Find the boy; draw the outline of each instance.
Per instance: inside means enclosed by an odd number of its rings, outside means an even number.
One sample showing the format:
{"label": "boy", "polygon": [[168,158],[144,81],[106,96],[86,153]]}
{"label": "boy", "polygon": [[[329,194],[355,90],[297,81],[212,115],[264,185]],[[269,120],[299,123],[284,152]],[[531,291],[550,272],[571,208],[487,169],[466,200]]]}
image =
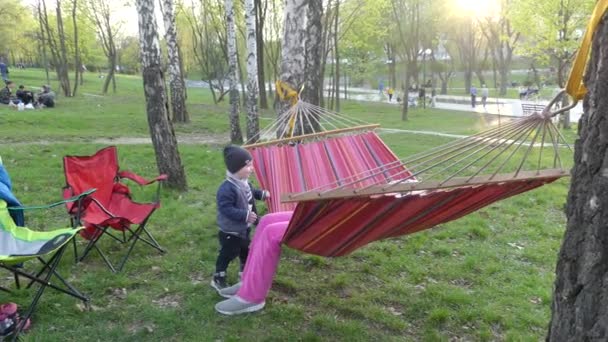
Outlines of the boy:
{"label": "boy", "polygon": [[219,228],[218,238],[219,236],[220,249],[216,264],[216,270],[210,285],[218,291],[227,287],[226,278],[226,271],[230,262],[238,256],[240,260],[240,273],[243,271],[249,251],[251,225],[258,223],[258,217],[254,199],[261,200],[267,199],[270,195],[267,191],[256,189],[247,181],[253,171],[252,158],[248,151],[238,146],[230,145],[223,149],[224,159],[227,170],[227,177],[218,189],[216,197],[217,205],[217,221]]}

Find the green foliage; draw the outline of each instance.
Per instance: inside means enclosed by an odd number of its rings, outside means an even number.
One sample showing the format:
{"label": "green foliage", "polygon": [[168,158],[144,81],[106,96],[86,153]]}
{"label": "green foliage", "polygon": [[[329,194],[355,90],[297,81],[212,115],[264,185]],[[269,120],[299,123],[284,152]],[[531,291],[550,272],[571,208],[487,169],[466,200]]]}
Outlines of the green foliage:
{"label": "green foliage", "polygon": [[[509,18],[513,24],[514,28],[522,33],[522,38],[517,50],[521,54],[533,57],[542,63],[550,63],[559,69],[563,64],[568,63],[580,44],[580,40],[595,4],[595,0],[565,1],[543,0],[534,1],[520,0],[512,0],[510,4]],[[563,70],[557,70],[567,76],[568,68]]]}

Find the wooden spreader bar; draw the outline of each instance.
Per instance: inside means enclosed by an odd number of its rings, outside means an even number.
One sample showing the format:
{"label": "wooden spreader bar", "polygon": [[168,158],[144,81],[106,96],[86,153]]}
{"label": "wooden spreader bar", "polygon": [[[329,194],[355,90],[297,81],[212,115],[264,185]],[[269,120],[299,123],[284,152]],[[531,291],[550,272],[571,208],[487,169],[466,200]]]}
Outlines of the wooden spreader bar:
{"label": "wooden spreader bar", "polygon": [[314,191],[292,194],[284,194],[280,197],[282,202],[297,202],[327,199],[362,197],[368,197],[372,195],[377,195],[397,193],[404,193],[416,191],[446,189],[467,186],[471,186],[518,181],[548,179],[567,176],[569,175],[569,170],[559,169],[547,169],[545,170],[521,171],[517,173],[498,174],[493,176],[489,175],[485,175],[473,177],[463,177],[453,178],[447,181],[405,182],[393,184],[381,184],[370,186],[360,189],[355,189],[337,188],[333,190],[323,191]]}
{"label": "wooden spreader bar", "polygon": [[245,148],[253,148],[271,145],[277,145],[294,141],[326,136],[331,135],[363,130],[372,130],[381,126],[378,124],[370,124],[368,125],[364,125],[353,127],[344,128],[325,131],[290,137],[289,138],[277,139],[264,142],[256,143],[242,146]]}

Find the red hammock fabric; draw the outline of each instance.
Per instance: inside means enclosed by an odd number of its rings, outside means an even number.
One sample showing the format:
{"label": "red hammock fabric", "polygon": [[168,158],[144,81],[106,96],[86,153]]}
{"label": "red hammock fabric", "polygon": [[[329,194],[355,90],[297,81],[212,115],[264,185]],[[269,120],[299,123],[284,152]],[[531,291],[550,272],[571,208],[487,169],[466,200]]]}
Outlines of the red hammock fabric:
{"label": "red hammock fabric", "polygon": [[[339,181],[338,186],[348,182],[347,177],[375,169],[399,160],[394,154],[373,131],[360,134],[336,137],[314,142],[300,143],[292,145],[258,147],[249,149],[253,157],[256,176],[262,188],[270,191],[272,195],[268,202],[268,207],[270,212],[293,210],[297,203],[281,203],[280,198],[281,194],[304,192],[310,190]],[[402,179],[409,176],[410,172],[403,172],[405,168],[394,167],[390,170],[352,186],[358,188],[384,181]]]}
{"label": "red hammock fabric", "polygon": [[499,200],[507,198],[552,182],[559,178],[555,176],[530,180],[513,180],[499,183],[470,186],[412,194],[402,197],[388,196],[330,199],[299,203],[282,242],[293,248],[305,252],[322,256],[343,256],[373,241],[417,232],[461,217]]}

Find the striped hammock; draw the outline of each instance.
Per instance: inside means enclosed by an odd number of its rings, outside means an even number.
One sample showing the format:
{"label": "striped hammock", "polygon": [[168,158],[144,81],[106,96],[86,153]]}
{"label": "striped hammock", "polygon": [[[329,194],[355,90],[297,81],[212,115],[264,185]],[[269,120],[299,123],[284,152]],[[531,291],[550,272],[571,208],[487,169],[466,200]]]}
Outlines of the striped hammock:
{"label": "striped hammock", "polygon": [[[563,167],[559,150],[569,147],[547,113],[537,113],[505,124],[473,136],[458,140],[404,160],[399,160],[372,129],[377,126],[363,125],[352,128],[335,127],[331,129],[323,128],[323,118],[334,118],[338,115],[299,101],[289,115],[281,117],[265,135],[272,140],[268,142],[259,142],[248,146],[255,161],[256,175],[262,187],[269,189],[274,195],[269,205],[272,212],[296,208],[283,241],[291,247],[305,252],[323,256],[340,256],[345,255],[373,241],[417,232],[461,217],[493,203],[552,182],[569,174]],[[323,133],[309,133],[312,126],[321,127]]]}

